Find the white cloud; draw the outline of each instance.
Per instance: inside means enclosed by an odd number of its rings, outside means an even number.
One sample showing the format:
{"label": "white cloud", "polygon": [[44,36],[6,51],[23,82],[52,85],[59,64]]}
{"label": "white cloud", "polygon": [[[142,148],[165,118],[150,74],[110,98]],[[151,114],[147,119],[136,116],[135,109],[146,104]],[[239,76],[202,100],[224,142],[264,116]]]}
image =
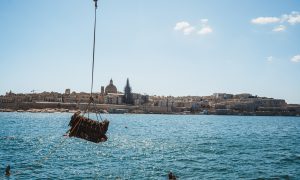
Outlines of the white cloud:
{"label": "white cloud", "polygon": [[196,33],[200,35],[205,35],[209,34],[213,32],[213,30],[208,24],[208,19],[202,19],[200,20],[201,24],[201,29]]}
{"label": "white cloud", "polygon": [[176,23],[176,24],[174,28],[175,31],[182,31],[184,35],[188,35],[192,33],[192,32],[196,30],[195,29],[194,27],[190,25],[191,24],[185,21],[180,22]]}
{"label": "white cloud", "polygon": [[269,62],[273,62],[274,58],[273,56],[269,56],[268,58],[267,56],[267,61]]}
{"label": "white cloud", "polygon": [[281,32],[286,30],[286,26],[282,25],[280,25],[276,27],[271,31],[277,32]]}
{"label": "white cloud", "polygon": [[264,24],[275,23],[280,22],[280,18],[274,17],[259,17],[254,19],[253,19],[250,21],[254,24]]}
{"label": "white cloud", "polygon": [[300,55],[294,55],[296,56],[292,57],[291,61],[296,63],[300,62]]}
{"label": "white cloud", "polygon": [[181,31],[179,30],[183,30],[190,27],[190,24],[188,22],[184,21],[176,23],[175,28],[174,26],[174,30]]}
{"label": "white cloud", "polygon": [[197,32],[198,34],[203,35],[209,34],[213,32],[212,28],[208,26],[204,26],[206,27],[203,27]]}
{"label": "white cloud", "polygon": [[202,19],[200,20],[201,26],[200,24],[201,28],[200,29],[196,28],[190,24],[190,23],[186,21],[182,21],[177,23],[176,24],[174,28],[175,31],[180,31],[185,35],[189,35],[197,31],[197,34],[204,35],[208,34],[213,32],[212,28],[208,25],[208,19]]}
{"label": "white cloud", "polygon": [[184,35],[188,35],[195,31],[195,28],[191,26],[188,27],[183,29],[183,31]]}
{"label": "white cloud", "polygon": [[[272,24],[279,24],[278,26],[274,27],[272,31],[275,32],[282,32],[286,30],[288,24],[293,25],[300,23],[300,13],[295,11],[294,11],[289,14],[284,14],[279,17],[259,17],[251,20],[251,23],[256,24],[260,24],[262,25],[274,23]],[[283,25],[284,24],[286,25]]]}
{"label": "white cloud", "polygon": [[294,25],[298,23],[300,23],[300,13],[298,12],[293,12],[289,14],[286,14],[282,15],[281,21],[283,22],[287,22],[292,25]]}

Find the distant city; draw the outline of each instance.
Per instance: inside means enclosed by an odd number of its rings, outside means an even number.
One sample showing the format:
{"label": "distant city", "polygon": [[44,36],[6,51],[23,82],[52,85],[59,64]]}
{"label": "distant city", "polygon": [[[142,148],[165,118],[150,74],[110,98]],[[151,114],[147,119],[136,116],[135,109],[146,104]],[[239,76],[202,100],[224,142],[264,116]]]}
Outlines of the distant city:
{"label": "distant city", "polygon": [[[128,78],[127,80],[123,92],[118,90],[111,79],[106,87],[102,86],[100,92],[93,92],[92,95],[95,106],[94,111],[98,111],[104,113],[134,113],[157,114],[195,114],[218,115],[267,115],[300,116],[300,104],[287,104],[285,100],[281,99],[276,99],[265,97],[261,97],[247,93],[237,94],[217,93],[207,96],[183,96],[179,97],[167,96],[151,96],[137,93],[133,93]],[[85,105],[90,102],[90,93],[84,92],[77,92],[66,89],[64,93],[52,92],[43,92],[39,93],[34,91],[34,90],[29,93],[15,93],[12,91],[0,96],[0,112],[9,112],[13,111],[22,112],[74,112],[79,110],[83,110]]]}

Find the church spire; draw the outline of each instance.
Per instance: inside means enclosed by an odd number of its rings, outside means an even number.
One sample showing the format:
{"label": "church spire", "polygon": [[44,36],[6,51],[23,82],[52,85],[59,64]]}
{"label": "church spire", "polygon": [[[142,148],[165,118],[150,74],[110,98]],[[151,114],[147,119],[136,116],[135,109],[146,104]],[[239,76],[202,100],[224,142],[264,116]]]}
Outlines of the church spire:
{"label": "church spire", "polygon": [[123,97],[124,103],[129,104],[134,104],[133,99],[132,93],[131,90],[132,90],[129,83],[129,78],[127,78],[126,87],[125,85],[124,91],[124,95]]}
{"label": "church spire", "polygon": [[127,78],[126,86],[130,87],[129,82],[129,78]]}

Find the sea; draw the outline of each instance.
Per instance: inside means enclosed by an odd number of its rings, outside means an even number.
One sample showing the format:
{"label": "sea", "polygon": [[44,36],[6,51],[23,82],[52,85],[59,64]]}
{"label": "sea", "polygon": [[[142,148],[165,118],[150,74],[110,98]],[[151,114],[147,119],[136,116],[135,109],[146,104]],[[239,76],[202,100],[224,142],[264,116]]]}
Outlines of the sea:
{"label": "sea", "polygon": [[[159,179],[166,180],[169,172],[176,175],[177,179],[287,179],[300,179],[300,117],[258,116],[231,116],[197,115],[111,114],[102,114],[98,119],[109,119],[110,125],[107,133],[108,141],[98,144],[77,138],[69,138],[64,135],[69,128],[68,124],[72,113],[0,113],[0,179],[68,179],[72,180],[91,179]],[[9,164],[11,168],[11,176],[5,176],[5,169]],[[95,114],[89,114],[91,118],[96,119]]]}

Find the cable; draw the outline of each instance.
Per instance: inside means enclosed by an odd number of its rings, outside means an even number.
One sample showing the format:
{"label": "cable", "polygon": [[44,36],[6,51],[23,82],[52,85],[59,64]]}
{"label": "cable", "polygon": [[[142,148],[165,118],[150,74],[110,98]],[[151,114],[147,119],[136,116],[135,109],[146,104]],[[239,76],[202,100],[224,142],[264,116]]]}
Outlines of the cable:
{"label": "cable", "polygon": [[92,69],[92,77],[91,88],[91,92],[90,96],[92,97],[93,84],[94,76],[94,68],[95,52],[95,48],[96,32],[96,21],[97,23],[96,18],[97,2],[97,0],[94,0],[95,4],[95,12],[94,27],[94,32],[93,47],[93,54]]}

